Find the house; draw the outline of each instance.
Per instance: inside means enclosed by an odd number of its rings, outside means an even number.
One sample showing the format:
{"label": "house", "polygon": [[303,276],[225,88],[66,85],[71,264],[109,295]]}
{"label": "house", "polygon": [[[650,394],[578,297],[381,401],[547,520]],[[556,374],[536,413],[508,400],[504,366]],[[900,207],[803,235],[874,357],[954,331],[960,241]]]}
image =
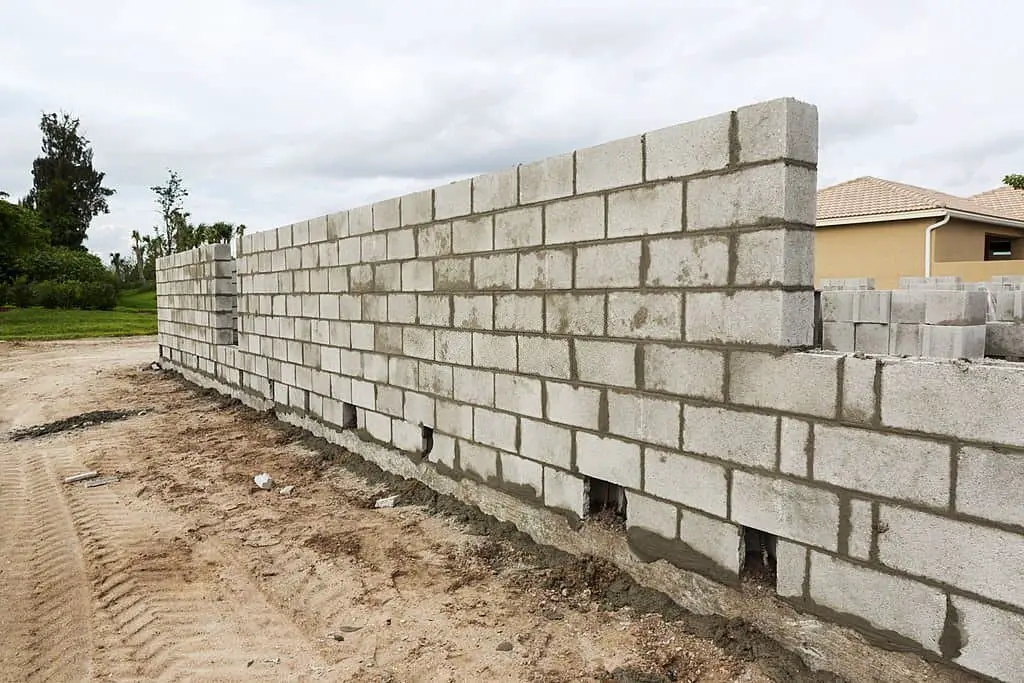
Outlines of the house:
{"label": "house", "polygon": [[826,278],[872,277],[878,289],[896,289],[900,277],[954,275],[968,282],[988,281],[995,275],[1024,275],[1024,192],[1004,186],[969,197],[960,197],[928,189],[873,177],[862,177],[819,190],[817,197],[816,281]]}

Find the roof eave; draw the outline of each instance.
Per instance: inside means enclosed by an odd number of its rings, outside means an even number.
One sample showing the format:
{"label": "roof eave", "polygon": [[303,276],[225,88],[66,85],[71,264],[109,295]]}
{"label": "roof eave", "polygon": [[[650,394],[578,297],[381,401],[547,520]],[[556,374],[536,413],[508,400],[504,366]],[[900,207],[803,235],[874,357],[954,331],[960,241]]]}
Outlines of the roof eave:
{"label": "roof eave", "polygon": [[816,227],[828,227],[868,223],[887,222],[942,217],[948,214],[951,217],[987,224],[1024,229],[1024,220],[1019,220],[973,213],[951,209],[928,209],[917,211],[840,217],[816,220]]}

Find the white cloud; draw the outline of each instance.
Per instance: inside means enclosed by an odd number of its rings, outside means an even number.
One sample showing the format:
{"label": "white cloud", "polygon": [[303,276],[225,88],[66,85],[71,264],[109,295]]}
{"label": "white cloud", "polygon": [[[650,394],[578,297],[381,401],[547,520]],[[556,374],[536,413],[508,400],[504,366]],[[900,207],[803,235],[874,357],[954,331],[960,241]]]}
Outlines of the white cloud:
{"label": "white cloud", "polygon": [[1015,87],[1019,28],[1024,10],[1003,1],[849,0],[844,2],[741,0],[520,0],[514,3],[392,0],[364,3],[317,0],[184,0],[159,6],[127,0],[37,0],[4,10],[0,39],[0,185],[17,197],[28,190],[41,112],[65,109],[80,117],[95,150],[95,162],[118,192],[110,201],[112,212],[94,220],[88,244],[96,253],[127,252],[131,230],[148,231],[157,219],[150,186],[164,181],[168,167],[179,170],[190,190],[189,207],[196,220],[244,222],[255,231],[485,171],[780,96],[795,96],[820,106],[822,140],[819,183],[824,185],[869,173],[961,194],[995,187],[1004,173],[1024,170],[1019,121],[1024,92]]}

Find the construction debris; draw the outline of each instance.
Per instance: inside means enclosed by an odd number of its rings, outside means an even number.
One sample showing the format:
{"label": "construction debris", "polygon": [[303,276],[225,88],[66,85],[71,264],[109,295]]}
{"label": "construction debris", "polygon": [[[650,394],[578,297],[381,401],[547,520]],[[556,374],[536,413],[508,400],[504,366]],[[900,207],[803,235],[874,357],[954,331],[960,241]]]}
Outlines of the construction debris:
{"label": "construction debris", "polygon": [[266,473],[262,473],[254,476],[254,482],[260,489],[267,490],[272,490],[274,487],[274,482],[270,475]]}
{"label": "construction debris", "polygon": [[65,484],[70,484],[87,480],[96,478],[100,474],[96,471],[89,471],[67,477],[63,480]]}
{"label": "construction debris", "polygon": [[385,508],[392,508],[396,506],[399,496],[397,495],[394,495],[379,499],[375,503],[374,507],[378,509]]}

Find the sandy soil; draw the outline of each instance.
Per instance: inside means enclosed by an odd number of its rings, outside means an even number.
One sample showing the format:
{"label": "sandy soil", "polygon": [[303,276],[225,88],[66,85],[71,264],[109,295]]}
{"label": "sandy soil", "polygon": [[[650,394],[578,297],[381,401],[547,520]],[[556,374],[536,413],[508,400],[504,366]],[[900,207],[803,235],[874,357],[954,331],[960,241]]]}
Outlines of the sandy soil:
{"label": "sandy soil", "polygon": [[[395,480],[357,458],[234,403],[184,385],[175,375],[147,369],[156,356],[155,342],[147,339],[0,345],[0,434],[96,411],[129,411],[59,424],[51,433],[0,441],[0,632],[3,636],[0,681],[175,680],[222,681],[670,681],[741,682],[837,680],[805,669],[794,657],[743,624],[688,615],[605,564],[539,547],[510,528],[409,482]],[[119,480],[100,486],[63,483],[63,478],[90,470]],[[251,477],[267,471],[278,485],[272,492],[257,489]],[[392,509],[373,509],[374,500],[397,492],[401,505]]]}

